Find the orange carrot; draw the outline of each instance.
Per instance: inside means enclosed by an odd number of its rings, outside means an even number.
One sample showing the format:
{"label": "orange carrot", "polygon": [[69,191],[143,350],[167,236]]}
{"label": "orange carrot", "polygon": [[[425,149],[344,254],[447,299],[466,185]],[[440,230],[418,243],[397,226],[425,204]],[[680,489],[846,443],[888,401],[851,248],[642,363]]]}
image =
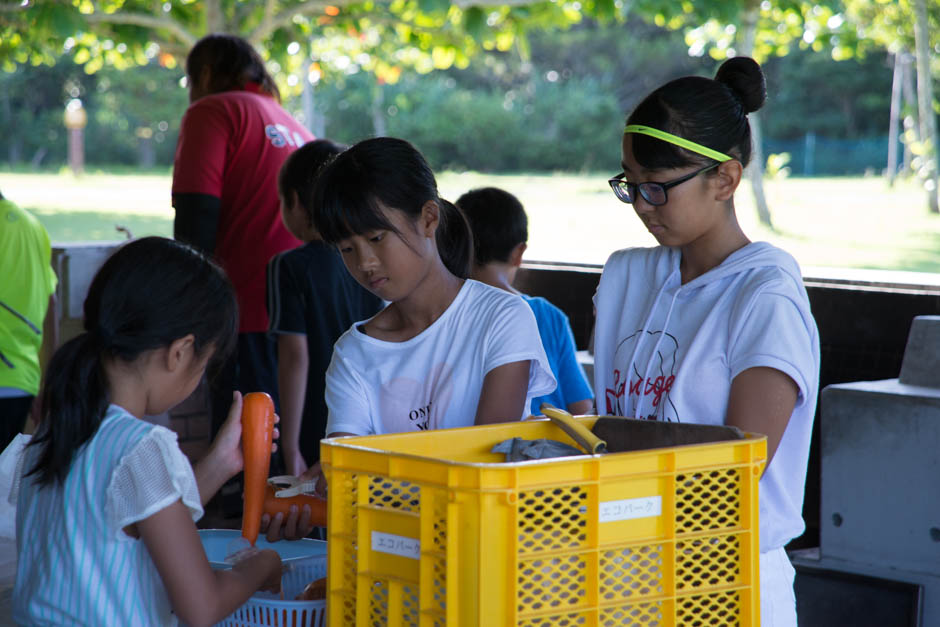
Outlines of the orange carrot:
{"label": "orange carrot", "polygon": [[242,415],[242,448],[244,460],[244,500],[242,528],[242,536],[254,545],[259,534],[268,475],[269,474],[275,412],[272,399],[267,393],[249,393],[244,396]]}
{"label": "orange carrot", "polygon": [[311,523],[315,526],[326,527],[327,500],[312,495],[302,494],[284,498],[275,497],[276,488],[268,483],[266,490],[263,511],[273,518],[278,513],[282,513],[285,518],[289,515],[291,506],[296,505],[299,511],[305,505],[309,505],[311,509]]}

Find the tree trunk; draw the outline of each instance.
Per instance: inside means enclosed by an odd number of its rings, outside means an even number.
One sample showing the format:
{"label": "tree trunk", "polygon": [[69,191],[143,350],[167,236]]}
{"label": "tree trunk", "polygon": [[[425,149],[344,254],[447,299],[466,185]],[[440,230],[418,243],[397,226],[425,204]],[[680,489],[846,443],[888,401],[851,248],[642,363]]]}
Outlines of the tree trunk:
{"label": "tree trunk", "polygon": [[[3,117],[5,124],[11,131],[14,130],[12,108],[10,102],[9,88],[5,86],[0,92],[0,102],[2,102],[2,107]],[[10,165],[14,165],[19,162],[21,153],[21,140],[17,135],[5,137],[8,143],[8,160]]]}
{"label": "tree trunk", "polygon": [[309,74],[313,59],[307,58],[304,63],[302,69],[302,108],[306,127],[316,138],[321,139],[326,138],[325,121],[325,116],[318,110],[316,100],[316,85],[310,82]]}
{"label": "tree trunk", "polygon": [[37,149],[30,161],[30,165],[31,169],[36,170],[40,167],[43,160],[47,153],[47,148],[43,146]]}
{"label": "tree trunk", "polygon": [[746,173],[749,178],[760,223],[774,231],[774,228],[768,204],[764,193],[763,180],[763,166],[764,158],[761,144],[762,136],[760,118],[755,112],[749,115],[753,142],[752,157]]}
{"label": "tree trunk", "polygon": [[926,0],[916,0],[915,5],[916,13],[914,23],[916,54],[918,101],[921,141],[923,147],[921,176],[927,194],[928,208],[931,213],[940,213],[940,199],[938,199],[937,144],[937,126],[932,104],[933,97],[932,82],[930,72],[930,55]]}
{"label": "tree trunk", "polygon": [[[315,137],[322,138],[326,138],[326,118],[324,113],[317,108],[315,100],[313,109],[314,119],[311,131]],[[315,94],[315,86],[311,85],[311,89]]]}
{"label": "tree trunk", "polygon": [[[752,112],[749,116],[753,144],[751,161],[745,173],[750,182],[756,208],[760,223],[772,230],[774,229],[768,204],[764,193],[763,180],[763,166],[764,160],[761,142],[762,134],[760,119],[758,112]],[[756,37],[757,25],[760,13],[760,2],[750,0],[744,7],[741,14],[740,45],[737,53],[743,56],[752,56]]]}
{"label": "tree trunk", "polygon": [[302,65],[300,78],[302,83],[302,92],[301,99],[305,125],[317,138],[322,138],[315,130],[315,124],[314,87],[310,82],[309,76],[312,60],[307,56]]}
{"label": "tree trunk", "polygon": [[[920,142],[920,137],[919,130],[916,121],[912,115],[903,115],[905,109],[916,111],[917,107],[917,97],[914,85],[914,79],[911,70],[911,63],[912,59],[911,55],[906,53],[903,59],[902,86],[903,101],[902,104],[902,123],[906,132],[909,129],[915,137],[915,141]],[[912,162],[911,141],[905,141],[904,146],[904,152],[902,168],[905,173],[910,173],[912,170]]]}
{"label": "tree trunk", "polygon": [[22,141],[17,137],[9,138],[8,151],[8,161],[11,166],[19,163],[22,157]]}
{"label": "tree trunk", "polygon": [[150,169],[154,167],[156,159],[152,136],[138,136],[138,164],[141,169]]}
{"label": "tree trunk", "polygon": [[376,82],[373,91],[373,97],[371,111],[375,137],[382,137],[387,135],[387,129],[384,108],[384,90],[381,83]]}
{"label": "tree trunk", "polygon": [[889,136],[888,159],[886,170],[886,176],[889,187],[893,187],[898,170],[898,144],[901,101],[901,89],[903,69],[903,51],[899,51],[894,54],[894,64],[889,121]]}
{"label": "tree trunk", "polygon": [[205,0],[206,34],[220,33],[225,31],[224,17],[221,6],[221,0]]}

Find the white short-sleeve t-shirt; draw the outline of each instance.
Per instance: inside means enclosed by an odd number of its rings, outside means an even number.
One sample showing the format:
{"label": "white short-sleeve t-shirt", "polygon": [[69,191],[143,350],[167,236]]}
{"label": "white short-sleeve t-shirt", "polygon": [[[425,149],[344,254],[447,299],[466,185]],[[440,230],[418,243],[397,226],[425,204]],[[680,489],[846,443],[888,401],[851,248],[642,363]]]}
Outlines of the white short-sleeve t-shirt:
{"label": "white short-sleeve t-shirt", "polygon": [[390,342],[367,336],[356,323],[336,343],[332,360],[326,375],[326,400],[329,410],[327,434],[342,432],[364,435],[471,426],[474,422],[484,379],[487,373],[502,365],[522,361],[530,361],[530,373],[525,407],[527,411],[532,398],[550,393],[555,384],[531,309],[519,296],[467,279],[453,302],[437,320],[415,337],[403,342]]}

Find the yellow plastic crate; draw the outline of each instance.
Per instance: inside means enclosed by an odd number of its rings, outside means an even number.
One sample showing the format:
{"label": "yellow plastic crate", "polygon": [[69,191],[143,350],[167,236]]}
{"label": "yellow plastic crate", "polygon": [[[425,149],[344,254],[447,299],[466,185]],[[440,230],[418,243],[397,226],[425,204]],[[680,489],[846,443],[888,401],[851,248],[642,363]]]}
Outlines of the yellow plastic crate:
{"label": "yellow plastic crate", "polygon": [[[758,482],[766,457],[766,438],[752,433],[742,440],[622,453],[510,463],[489,451],[496,443],[514,437],[574,442],[548,419],[516,423],[416,433],[325,439],[320,455],[330,488],[328,519],[328,625],[450,625],[527,625],[757,626],[760,622],[759,584]],[[591,428],[596,417],[577,418]]]}

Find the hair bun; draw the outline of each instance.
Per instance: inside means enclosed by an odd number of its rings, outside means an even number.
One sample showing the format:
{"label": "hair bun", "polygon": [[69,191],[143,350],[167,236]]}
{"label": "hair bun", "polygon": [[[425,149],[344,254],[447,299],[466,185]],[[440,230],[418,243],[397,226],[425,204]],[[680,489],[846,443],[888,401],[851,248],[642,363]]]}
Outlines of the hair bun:
{"label": "hair bun", "polygon": [[750,57],[735,57],[725,61],[716,72],[715,80],[727,86],[741,103],[745,113],[756,111],[762,107],[766,98],[766,85],[764,75],[759,64]]}

